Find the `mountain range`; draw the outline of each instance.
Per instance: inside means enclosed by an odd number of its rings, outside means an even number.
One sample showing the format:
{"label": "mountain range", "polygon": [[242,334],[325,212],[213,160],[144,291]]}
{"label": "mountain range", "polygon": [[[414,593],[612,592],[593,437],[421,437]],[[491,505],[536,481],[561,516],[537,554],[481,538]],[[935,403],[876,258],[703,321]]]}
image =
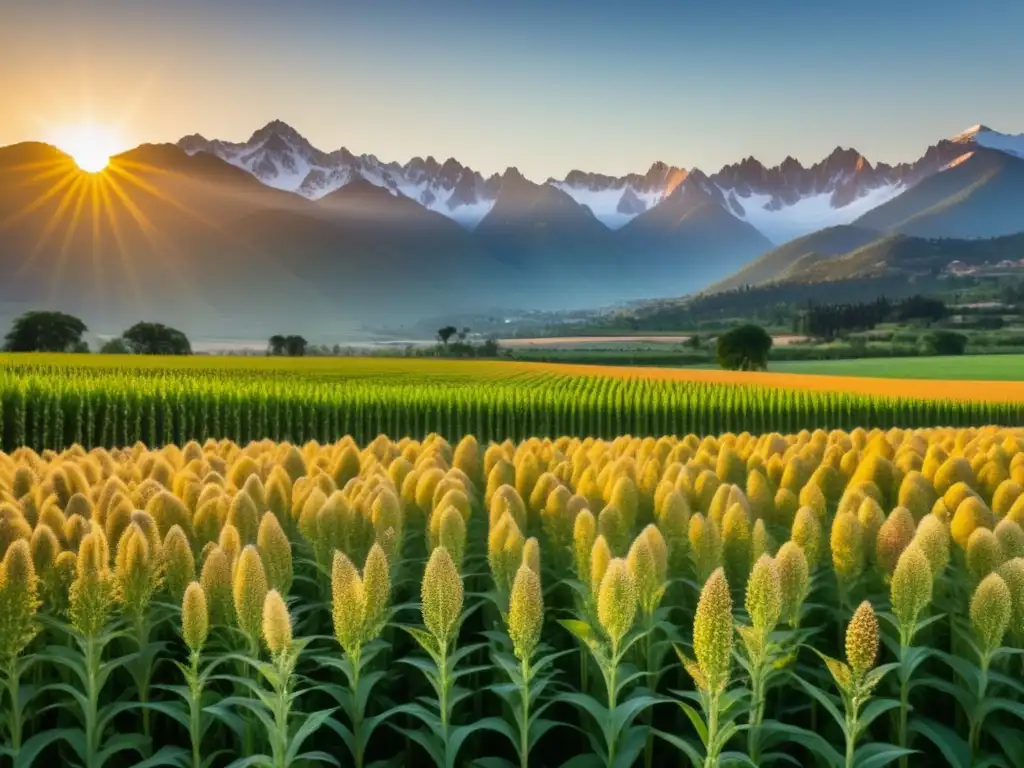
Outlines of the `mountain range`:
{"label": "mountain range", "polygon": [[286,123],[275,120],[240,144],[191,134],[175,144],[145,145],[116,157],[103,175],[83,174],[60,150],[33,142],[0,149],[0,270],[0,314],[46,305],[79,312],[100,332],[115,332],[138,319],[162,320],[202,337],[260,338],[274,332],[302,332],[313,340],[352,330],[365,323],[397,325],[457,307],[461,311],[508,309],[568,309],[775,280],[808,254],[832,257],[889,236],[984,238],[1024,232],[1024,136],[1005,135],[981,125],[929,147],[918,159],[895,165],[873,164],[856,150],[839,148],[809,167],[790,157],[771,169],[750,157],[710,174],[657,162],[644,172],[615,177],[575,170],[562,179],[528,180],[514,167],[488,177],[454,159],[414,158],[404,164],[342,149],[322,152]]}

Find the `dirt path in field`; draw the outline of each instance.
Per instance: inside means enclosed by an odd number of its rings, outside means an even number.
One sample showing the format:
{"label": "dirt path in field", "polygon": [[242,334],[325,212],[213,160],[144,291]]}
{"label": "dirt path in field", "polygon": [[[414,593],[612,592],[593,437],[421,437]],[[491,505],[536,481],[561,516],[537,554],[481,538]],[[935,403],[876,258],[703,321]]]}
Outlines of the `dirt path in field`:
{"label": "dirt path in field", "polygon": [[537,363],[532,365],[557,373],[625,378],[645,378],[725,384],[741,384],[770,387],[856,393],[879,396],[1005,402],[1024,402],[1024,382],[1004,381],[973,381],[872,378],[786,373],[758,372],[737,372],[720,370],[683,369]]}

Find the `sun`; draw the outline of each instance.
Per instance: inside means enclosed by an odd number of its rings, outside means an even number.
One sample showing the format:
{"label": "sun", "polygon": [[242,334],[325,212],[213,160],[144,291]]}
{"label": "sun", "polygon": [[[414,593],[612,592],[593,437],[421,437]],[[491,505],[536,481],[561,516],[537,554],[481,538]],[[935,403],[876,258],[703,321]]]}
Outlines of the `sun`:
{"label": "sun", "polygon": [[114,132],[110,129],[99,125],[88,124],[84,125],[64,126],[55,131],[52,142],[57,148],[70,155],[80,169],[88,173],[99,173],[107,169],[111,156],[117,153],[117,141]]}

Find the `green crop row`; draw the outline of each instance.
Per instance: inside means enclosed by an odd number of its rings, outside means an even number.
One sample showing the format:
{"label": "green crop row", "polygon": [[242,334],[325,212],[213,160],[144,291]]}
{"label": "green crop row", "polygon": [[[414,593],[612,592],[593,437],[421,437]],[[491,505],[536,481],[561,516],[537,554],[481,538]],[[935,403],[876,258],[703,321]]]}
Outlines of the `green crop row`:
{"label": "green crop row", "polygon": [[225,437],[241,443],[257,439],[333,442],[346,433],[362,444],[381,434],[400,434],[420,438],[435,432],[454,440],[471,433],[483,440],[521,440],[534,435],[564,435],[612,438],[617,435],[714,434],[727,431],[786,432],[822,428],[1012,425],[1024,421],[1024,403],[971,402],[937,399],[885,398],[854,394],[652,379],[581,376],[494,365],[477,369],[479,376],[468,376],[457,368],[449,377],[417,366],[356,369],[342,375],[320,368],[188,367],[73,365],[22,363],[11,357],[0,370],[0,448],[62,449],[73,444],[108,447],[141,441],[150,446]]}

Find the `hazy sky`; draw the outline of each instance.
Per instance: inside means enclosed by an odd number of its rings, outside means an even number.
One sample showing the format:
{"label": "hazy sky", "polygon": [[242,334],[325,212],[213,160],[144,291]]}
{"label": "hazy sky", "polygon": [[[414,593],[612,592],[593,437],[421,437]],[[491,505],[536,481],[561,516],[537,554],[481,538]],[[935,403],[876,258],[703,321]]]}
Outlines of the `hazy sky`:
{"label": "hazy sky", "polygon": [[615,174],[644,170],[655,160],[712,171],[751,154],[772,165],[790,154],[805,162],[817,161],[837,145],[857,147],[874,162],[914,159],[931,143],[980,121],[1005,132],[1024,132],[1024,44],[1024,1],[864,0],[857,2],[770,0],[628,0],[505,0],[0,0],[0,145],[50,137],[61,124],[91,122],[116,125],[124,149],[143,142],[173,141],[190,132],[239,141],[273,118],[285,120],[323,150],[348,149],[402,162],[416,155],[453,156],[487,174],[513,164],[533,179],[563,175],[572,168]]}

